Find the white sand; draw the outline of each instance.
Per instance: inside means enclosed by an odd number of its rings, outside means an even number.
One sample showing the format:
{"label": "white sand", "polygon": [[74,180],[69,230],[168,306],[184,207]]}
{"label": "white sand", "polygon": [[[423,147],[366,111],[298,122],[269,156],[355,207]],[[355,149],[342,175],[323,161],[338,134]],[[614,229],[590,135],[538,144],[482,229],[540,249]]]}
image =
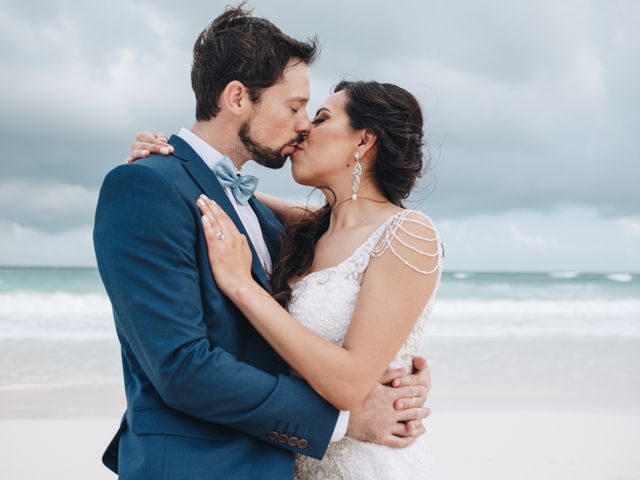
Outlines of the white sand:
{"label": "white sand", "polygon": [[[510,339],[503,341],[484,339],[429,341],[427,352],[433,371],[433,388],[428,402],[435,411],[427,424],[429,442],[443,480],[640,480],[640,369],[638,360],[639,340],[585,339]],[[100,462],[101,454],[117,428],[124,405],[122,384],[118,381],[111,384],[62,388],[29,388],[0,391],[0,480],[29,479],[116,479]]]}
{"label": "white sand", "polygon": [[640,479],[640,415],[628,414],[580,413],[478,412],[435,412],[430,422],[431,428],[429,432],[433,452],[440,466],[442,480],[476,479],[481,480],[574,480],[625,480]]}
{"label": "white sand", "polygon": [[[435,412],[429,422],[429,437],[433,453],[439,465],[442,480],[472,479],[487,480],[569,479],[584,480],[625,480],[640,479],[640,415],[629,414],[549,413],[450,412]],[[3,480],[26,479],[115,479],[113,475],[100,464],[100,457],[118,423],[118,417],[83,419],[34,419],[0,420],[0,476]]]}

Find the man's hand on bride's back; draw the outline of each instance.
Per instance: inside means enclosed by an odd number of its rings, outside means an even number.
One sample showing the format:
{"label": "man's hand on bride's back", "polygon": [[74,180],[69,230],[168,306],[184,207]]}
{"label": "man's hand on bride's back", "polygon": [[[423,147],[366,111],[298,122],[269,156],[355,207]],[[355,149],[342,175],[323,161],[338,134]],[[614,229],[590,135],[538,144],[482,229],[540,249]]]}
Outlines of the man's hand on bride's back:
{"label": "man's hand on bride's back", "polygon": [[131,156],[126,161],[127,163],[131,163],[138,159],[146,157],[153,153],[164,155],[168,155],[173,152],[174,148],[168,142],[167,136],[162,133],[153,133],[145,131],[136,133],[135,141],[131,147]]}
{"label": "man's hand on bride's back", "polygon": [[409,373],[404,369],[387,370],[364,401],[350,412],[347,435],[355,439],[377,443],[397,448],[401,448],[411,445],[417,437],[425,433],[425,428],[422,422],[430,413],[430,409],[424,407],[428,392],[431,386],[430,370],[424,357],[414,357],[413,362],[413,372]]}
{"label": "man's hand on bride's back", "polygon": [[[424,396],[418,396],[410,398],[400,398],[395,401],[394,407],[398,410],[402,410],[420,407],[424,406],[429,392],[431,388],[431,372],[425,357],[417,356],[412,359],[413,369],[411,373],[404,372],[401,376],[397,376],[398,370],[387,370],[380,380],[380,383],[387,384],[396,388],[400,388],[406,386],[416,385],[424,387]],[[406,422],[407,432],[421,432],[417,434],[419,435],[426,432],[421,420],[411,420]]]}

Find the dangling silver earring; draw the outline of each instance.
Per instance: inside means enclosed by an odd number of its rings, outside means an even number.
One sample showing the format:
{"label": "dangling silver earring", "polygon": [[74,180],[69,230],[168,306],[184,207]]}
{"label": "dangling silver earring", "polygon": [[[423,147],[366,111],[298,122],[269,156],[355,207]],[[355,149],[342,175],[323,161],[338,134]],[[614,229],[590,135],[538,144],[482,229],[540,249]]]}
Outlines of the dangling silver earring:
{"label": "dangling silver earring", "polygon": [[362,171],[362,166],[360,162],[360,153],[361,152],[357,151],[353,154],[356,161],[352,174],[352,199],[353,201],[357,200],[357,192],[359,188],[361,179]]}

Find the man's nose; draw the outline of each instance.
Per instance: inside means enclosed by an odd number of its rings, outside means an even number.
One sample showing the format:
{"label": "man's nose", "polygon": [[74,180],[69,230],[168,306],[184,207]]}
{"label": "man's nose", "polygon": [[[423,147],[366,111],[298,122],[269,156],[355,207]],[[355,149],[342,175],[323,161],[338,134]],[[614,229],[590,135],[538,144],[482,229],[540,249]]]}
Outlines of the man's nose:
{"label": "man's nose", "polygon": [[312,125],[310,120],[306,112],[304,112],[300,117],[300,118],[296,125],[296,130],[297,132],[305,134],[305,137],[310,132]]}

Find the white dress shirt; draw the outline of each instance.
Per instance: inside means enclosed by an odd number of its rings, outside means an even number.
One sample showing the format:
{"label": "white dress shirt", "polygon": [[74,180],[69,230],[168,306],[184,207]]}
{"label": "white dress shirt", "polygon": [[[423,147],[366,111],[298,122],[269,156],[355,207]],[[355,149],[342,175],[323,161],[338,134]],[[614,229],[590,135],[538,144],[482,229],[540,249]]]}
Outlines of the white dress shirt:
{"label": "white dress shirt", "polygon": [[[262,233],[258,219],[254,211],[248,203],[241,205],[235,198],[232,193],[230,188],[226,187],[224,189],[231,203],[236,211],[246,230],[250,240],[254,247],[261,263],[267,275],[270,275],[272,268],[272,261]],[[213,170],[224,156],[201,138],[186,128],[181,128],[178,134],[202,159],[209,168]],[[347,430],[349,417],[349,411],[340,411],[340,413],[330,441],[333,442],[341,440],[345,435]]]}
{"label": "white dress shirt", "polygon": [[[272,263],[270,255],[267,247],[257,218],[255,213],[248,202],[243,205],[238,202],[232,193],[230,187],[224,189],[246,230],[250,240],[254,247],[261,263],[268,276],[271,273]],[[202,139],[189,130],[182,128],[178,134],[184,141],[188,143],[207,165],[212,171],[214,169],[224,156]]]}

